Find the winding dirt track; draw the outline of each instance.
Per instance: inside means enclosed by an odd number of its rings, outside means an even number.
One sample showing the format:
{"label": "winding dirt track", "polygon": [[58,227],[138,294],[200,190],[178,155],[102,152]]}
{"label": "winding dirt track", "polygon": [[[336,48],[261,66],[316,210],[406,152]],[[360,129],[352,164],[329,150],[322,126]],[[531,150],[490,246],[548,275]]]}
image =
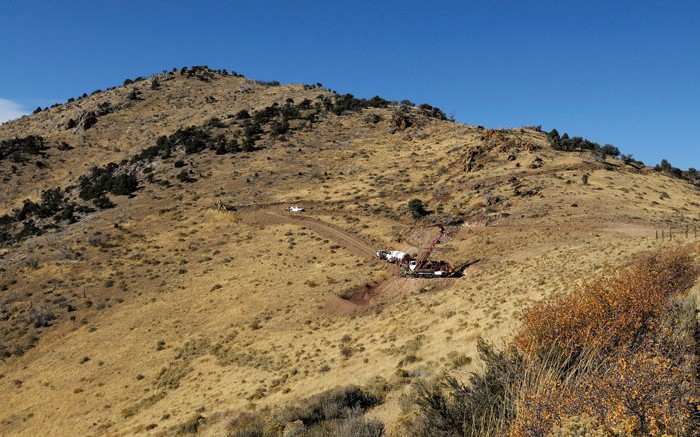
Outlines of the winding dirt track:
{"label": "winding dirt track", "polygon": [[246,212],[242,214],[245,221],[261,224],[282,224],[289,223],[304,226],[329,239],[353,253],[359,256],[376,261],[375,250],[359,238],[333,225],[314,218],[309,217],[302,214],[286,213],[279,212],[273,209],[262,209],[260,210]]}

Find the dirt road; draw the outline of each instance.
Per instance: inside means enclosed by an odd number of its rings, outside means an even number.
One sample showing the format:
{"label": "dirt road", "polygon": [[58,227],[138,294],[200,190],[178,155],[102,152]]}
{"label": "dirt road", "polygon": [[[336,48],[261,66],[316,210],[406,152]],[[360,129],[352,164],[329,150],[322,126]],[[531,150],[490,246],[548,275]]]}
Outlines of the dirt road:
{"label": "dirt road", "polygon": [[243,220],[251,223],[262,224],[282,224],[289,223],[307,227],[322,236],[332,240],[352,253],[368,259],[376,260],[375,249],[367,244],[361,239],[334,225],[302,214],[289,213],[277,211],[278,210],[270,208],[264,209],[248,211],[241,213]]}

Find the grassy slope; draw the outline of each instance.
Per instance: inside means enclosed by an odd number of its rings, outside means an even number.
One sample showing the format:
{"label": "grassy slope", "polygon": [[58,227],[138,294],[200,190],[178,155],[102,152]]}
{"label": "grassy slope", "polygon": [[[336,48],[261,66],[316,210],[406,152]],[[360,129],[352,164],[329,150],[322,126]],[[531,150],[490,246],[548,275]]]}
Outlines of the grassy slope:
{"label": "grassy slope", "polygon": [[[348,382],[363,383],[374,375],[391,376],[401,361],[412,355],[419,361],[405,366],[436,370],[450,365],[456,355],[474,356],[475,338],[506,339],[517,326],[519,311],[527,304],[564,291],[599,268],[655,244],[654,231],[670,223],[697,224],[698,191],[683,182],[654,173],[636,171],[616,161],[605,167],[587,155],[556,153],[547,146],[544,133],[519,129],[501,134],[422,117],[413,127],[391,134],[391,109],[373,109],[345,116],[326,115],[309,130],[296,131],[285,140],[264,138],[265,149],[245,155],[215,155],[211,152],[186,157],[197,174],[197,182],[165,189],[150,183],[131,198],[116,197],[117,208],[92,215],[58,233],[39,236],[2,251],[3,305],[15,310],[5,324],[4,342],[20,342],[35,334],[39,344],[24,355],[1,365],[0,389],[11,395],[0,409],[0,434],[33,435],[48,429],[52,434],[130,434],[157,423],[147,432],[157,434],[186,420],[201,408],[204,416],[221,419],[227,411],[282,403]],[[0,126],[0,138],[39,133],[54,143],[65,141],[76,148],[70,151],[50,150],[48,171],[25,166],[0,193],[4,213],[45,188],[74,184],[89,166],[123,159],[182,126],[203,124],[208,118],[264,107],[292,96],[296,102],[328,92],[296,86],[268,87],[230,76],[208,82],[178,77],[151,91],[146,81],[109,91]],[[417,229],[403,209],[410,198],[421,197],[430,209],[462,214],[474,227],[455,228],[440,249],[451,262],[481,259],[465,276],[429,293],[417,293],[415,286],[394,291],[360,316],[341,316],[331,311],[339,293],[392,276],[392,268],[363,259],[300,226],[262,224],[237,213],[213,211],[217,196],[229,204],[307,202],[310,214],[355,233],[367,242],[385,247],[418,248],[434,231]],[[131,87],[140,88],[142,101],[103,117],[87,132],[57,129],[58,125],[105,100],[124,104]],[[78,311],[57,313],[53,326],[16,335],[28,307],[62,296],[73,302]],[[510,179],[515,175],[525,188],[542,188],[536,196],[518,196]],[[473,172],[464,171],[468,152],[482,147]],[[156,165],[156,173],[175,179],[171,161]],[[395,410],[391,402],[375,413],[390,420]],[[376,125],[364,120],[371,111],[383,117]],[[220,420],[205,431],[219,434],[224,422]],[[537,155],[545,162],[539,169],[528,168]],[[346,358],[339,349],[349,342],[353,353]],[[163,397],[149,406],[148,398],[161,392]],[[581,183],[582,174],[590,174],[587,186]]]}

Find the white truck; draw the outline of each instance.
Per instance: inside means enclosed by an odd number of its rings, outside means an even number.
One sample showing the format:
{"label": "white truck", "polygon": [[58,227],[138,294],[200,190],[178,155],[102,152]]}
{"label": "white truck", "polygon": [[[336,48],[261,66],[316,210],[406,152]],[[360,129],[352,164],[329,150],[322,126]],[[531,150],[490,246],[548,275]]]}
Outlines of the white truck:
{"label": "white truck", "polygon": [[403,261],[403,260],[408,258],[409,256],[408,254],[400,251],[395,251],[397,250],[391,251],[379,250],[376,254],[378,258],[385,260],[390,263],[394,263]]}

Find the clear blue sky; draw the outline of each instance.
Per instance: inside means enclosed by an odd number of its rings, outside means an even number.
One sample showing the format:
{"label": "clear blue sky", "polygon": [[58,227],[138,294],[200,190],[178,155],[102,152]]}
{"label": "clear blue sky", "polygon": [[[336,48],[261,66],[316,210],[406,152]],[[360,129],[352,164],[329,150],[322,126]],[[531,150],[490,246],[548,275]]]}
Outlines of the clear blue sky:
{"label": "clear blue sky", "polygon": [[362,97],[380,96],[390,99],[432,103],[461,122],[489,127],[536,125],[614,145],[651,165],[665,158],[680,168],[700,166],[700,1],[424,1],[162,1],[5,0],[0,7],[0,118],[27,111],[122,83],[127,78],[145,76],[176,67],[201,65],[238,71],[249,78],[294,83],[322,83],[328,88]]}

